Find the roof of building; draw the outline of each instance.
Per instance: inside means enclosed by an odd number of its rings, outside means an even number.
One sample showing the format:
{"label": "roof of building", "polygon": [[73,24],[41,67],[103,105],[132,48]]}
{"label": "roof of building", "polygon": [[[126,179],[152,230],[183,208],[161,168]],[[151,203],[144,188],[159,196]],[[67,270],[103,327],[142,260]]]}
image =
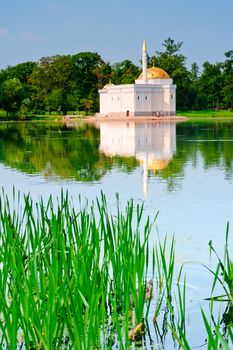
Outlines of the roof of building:
{"label": "roof of building", "polygon": [[109,87],[116,85],[112,83],[110,79],[109,83],[108,83],[102,88],[105,89]]}
{"label": "roof of building", "polygon": [[[151,68],[147,68],[147,78],[148,80],[157,79],[171,79],[167,73],[162,69],[157,67],[149,67]],[[138,78],[140,80],[144,79],[143,78],[143,76],[142,72]]]}

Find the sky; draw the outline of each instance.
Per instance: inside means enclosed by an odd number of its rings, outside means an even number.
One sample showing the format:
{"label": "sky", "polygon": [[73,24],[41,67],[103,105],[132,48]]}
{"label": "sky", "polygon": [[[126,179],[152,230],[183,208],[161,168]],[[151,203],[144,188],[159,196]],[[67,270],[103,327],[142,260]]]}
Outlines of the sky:
{"label": "sky", "polygon": [[149,55],[161,50],[163,40],[170,37],[177,41],[183,41],[182,52],[187,58],[187,65],[190,66],[192,62],[196,62],[201,66],[203,62],[207,60],[213,63],[224,60],[224,53],[233,49],[233,0],[116,0],[2,0],[0,6],[0,68],[4,68],[10,65],[28,61],[38,61],[41,57],[62,54],[73,54],[84,51],[97,52],[101,55],[103,59],[112,63],[127,59],[131,60],[139,66],[143,38],[147,39]]}

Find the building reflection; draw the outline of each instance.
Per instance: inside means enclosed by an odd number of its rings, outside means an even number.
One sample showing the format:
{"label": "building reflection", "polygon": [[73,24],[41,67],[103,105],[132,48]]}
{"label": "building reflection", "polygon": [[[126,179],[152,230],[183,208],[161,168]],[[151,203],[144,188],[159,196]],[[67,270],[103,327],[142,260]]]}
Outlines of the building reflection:
{"label": "building reflection", "polygon": [[109,121],[99,123],[100,129],[100,151],[109,156],[119,156],[128,157],[133,156],[138,159],[143,169],[143,186],[144,194],[147,195],[148,191],[148,172],[151,171],[155,172],[166,168],[176,151],[176,123],[172,122],[150,123],[126,122]]}

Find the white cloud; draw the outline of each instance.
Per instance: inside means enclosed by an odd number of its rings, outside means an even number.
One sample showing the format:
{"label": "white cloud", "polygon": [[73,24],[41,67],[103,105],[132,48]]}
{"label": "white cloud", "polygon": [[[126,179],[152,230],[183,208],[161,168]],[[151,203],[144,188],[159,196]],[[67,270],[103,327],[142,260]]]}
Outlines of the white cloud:
{"label": "white cloud", "polygon": [[0,28],[0,38],[6,37],[9,33],[7,29],[5,28]]}

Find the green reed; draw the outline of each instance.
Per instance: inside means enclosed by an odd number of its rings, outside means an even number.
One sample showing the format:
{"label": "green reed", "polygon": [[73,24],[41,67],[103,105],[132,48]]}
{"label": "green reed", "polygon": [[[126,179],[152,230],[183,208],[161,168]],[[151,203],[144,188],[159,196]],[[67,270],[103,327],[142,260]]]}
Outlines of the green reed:
{"label": "green reed", "polygon": [[148,315],[147,309],[149,304],[145,304],[145,293],[149,262],[149,237],[151,230],[151,224],[148,218],[141,235],[140,230],[143,206],[135,206],[132,200],[128,202],[125,211],[120,210],[119,201],[116,216],[109,213],[104,195],[94,203],[81,203],[76,211],[67,194],[63,193],[55,205],[51,197],[46,203],[42,200],[35,205],[29,196],[25,196],[19,207],[18,203],[19,199],[14,192],[12,206],[7,196],[3,193],[0,198],[0,259],[2,266],[0,270],[0,295],[1,315],[0,330],[1,345],[15,350],[19,343],[25,344],[26,348],[35,347],[46,349],[62,348],[66,342],[71,346],[78,349],[96,349],[118,344],[128,347],[130,342],[128,336],[130,329],[143,322]]}
{"label": "green reed", "polygon": [[223,294],[219,296],[215,296],[211,298],[220,301],[224,300],[229,302],[232,303],[233,301],[233,261],[230,257],[229,248],[229,224],[228,222],[226,230],[225,243],[224,255],[223,259],[222,259],[214,248],[212,244],[212,242],[209,242],[210,249],[210,253],[215,255],[217,258],[218,262],[217,267],[215,271],[208,268],[209,270],[214,276],[212,287],[212,294],[214,290],[217,282],[222,286],[223,290]]}
{"label": "green reed", "polygon": [[[60,198],[55,200],[51,197],[46,201],[41,199],[35,204],[29,195],[23,197],[14,191],[12,201],[3,191],[0,197],[0,344],[3,349],[15,349],[20,346],[30,349],[61,349],[72,348],[85,350],[118,348],[122,349],[135,348],[137,343],[141,344],[146,335],[150,336],[152,323],[162,342],[170,329],[174,341],[180,348],[187,349],[191,348],[186,336],[186,277],[182,277],[182,268],[178,276],[178,281],[174,284],[175,260],[175,246],[174,237],[168,244],[168,239],[159,240],[155,248],[148,243],[153,224],[148,218],[143,217],[143,205],[137,205],[130,200],[122,210],[118,196],[116,210],[111,214],[104,195],[90,203],[79,198],[78,207],[73,204],[67,193],[62,192]],[[213,291],[218,280],[224,288],[224,296],[229,302],[223,315],[223,321],[210,324],[206,315],[202,313],[207,336],[207,349],[214,349],[221,345],[227,349],[227,342],[233,341],[233,335],[231,330],[233,310],[231,303],[232,289],[232,265],[228,245],[228,229],[227,227],[225,254],[223,261],[219,258],[216,271],[211,271],[214,276]],[[148,292],[148,282],[151,278],[157,282],[153,291]],[[164,320],[161,333],[158,320],[164,314]],[[221,332],[222,322],[225,326],[225,331]],[[210,301],[215,302],[219,297],[213,297]],[[153,311],[151,302],[154,293]],[[210,250],[217,254],[212,245]]]}

